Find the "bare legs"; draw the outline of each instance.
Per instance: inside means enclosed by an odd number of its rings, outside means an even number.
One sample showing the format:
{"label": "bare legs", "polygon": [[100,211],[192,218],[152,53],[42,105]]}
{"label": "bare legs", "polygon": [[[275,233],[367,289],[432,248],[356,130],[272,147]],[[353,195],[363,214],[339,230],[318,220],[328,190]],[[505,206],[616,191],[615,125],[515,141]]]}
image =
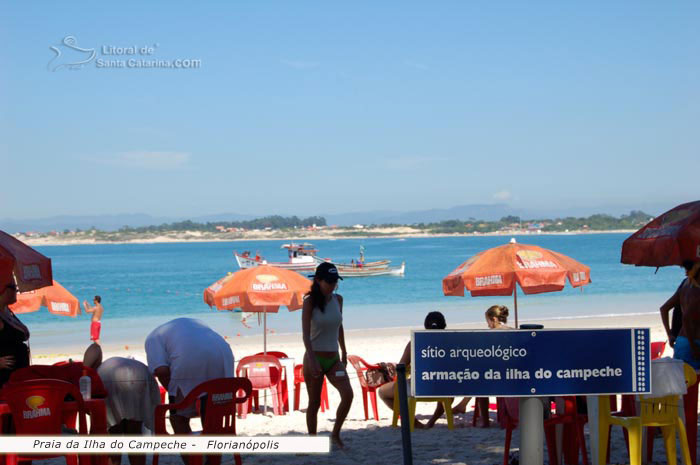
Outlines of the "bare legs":
{"label": "bare legs", "polygon": [[[327,379],[339,392],[341,400],[336,412],[336,420],[333,429],[331,438],[341,449],[344,445],[340,437],[340,431],[350,409],[353,398],[353,392],[346,369],[342,362],[338,361],[330,370],[326,375]],[[309,398],[306,416],[307,428],[310,435],[315,435],[317,432],[317,418],[321,400],[321,392],[323,381],[323,376],[313,377],[306,363],[304,366],[304,377]]]}

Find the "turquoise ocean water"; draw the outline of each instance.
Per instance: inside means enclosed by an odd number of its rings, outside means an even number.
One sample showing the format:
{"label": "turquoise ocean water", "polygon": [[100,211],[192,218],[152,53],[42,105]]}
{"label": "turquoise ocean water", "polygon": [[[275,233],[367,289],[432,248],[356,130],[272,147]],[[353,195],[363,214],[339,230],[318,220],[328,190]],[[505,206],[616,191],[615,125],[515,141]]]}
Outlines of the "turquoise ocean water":
{"label": "turquoise ocean water", "polygon": [[[202,290],[228,272],[238,270],[232,252],[247,250],[258,251],[271,261],[286,261],[286,250],[279,248],[285,241],[48,246],[36,248],[52,259],[55,278],[81,300],[91,300],[95,294],[102,295],[105,311],[102,339],[107,346],[141,343],[150,330],[162,322],[178,316],[194,316],[203,319],[225,336],[250,335],[263,332],[255,318],[251,319],[252,328],[245,327],[236,313],[212,311],[202,300]],[[321,255],[343,263],[358,257],[360,245],[365,247],[367,260],[387,258],[397,264],[406,261],[406,277],[356,278],[341,281],[339,291],[345,298],[345,328],[352,329],[421,325],[426,311],[442,310],[449,324],[482,322],[485,309],[496,302],[512,307],[513,297],[446,297],[441,294],[441,279],[469,257],[482,250],[507,243],[510,236],[433,238],[325,240],[314,241]],[[568,287],[562,292],[525,296],[519,290],[518,303],[520,320],[532,320],[576,316],[653,313],[674,292],[683,275],[679,267],[662,268],[655,275],[655,269],[619,264],[621,245],[628,234],[589,234],[585,235],[540,235],[516,236],[518,242],[538,245],[564,253],[591,267],[592,283],[581,292]],[[38,312],[19,316],[32,331],[32,348],[59,353],[62,345],[73,346],[88,342],[89,316],[83,314],[75,319],[51,315],[44,308]],[[268,316],[268,327],[279,333],[300,332],[300,312],[290,313],[283,307],[278,314]]]}

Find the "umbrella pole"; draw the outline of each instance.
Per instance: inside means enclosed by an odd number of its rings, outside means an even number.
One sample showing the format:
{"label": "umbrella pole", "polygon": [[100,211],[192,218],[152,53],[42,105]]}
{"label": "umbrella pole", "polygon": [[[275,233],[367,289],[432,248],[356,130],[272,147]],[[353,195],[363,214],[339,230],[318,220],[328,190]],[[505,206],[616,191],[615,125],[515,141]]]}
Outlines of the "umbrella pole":
{"label": "umbrella pole", "polygon": [[515,329],[517,329],[519,328],[518,324],[518,320],[517,301],[517,285],[515,285],[513,294],[514,296],[514,301],[515,321]]}
{"label": "umbrella pole", "polygon": [[[267,353],[266,348],[267,328],[266,324],[267,320],[267,307],[263,308],[264,315],[263,319],[264,325],[263,323],[264,329],[264,355],[268,354]],[[267,393],[267,389],[265,389],[263,395],[264,393],[263,404],[263,415],[267,414],[266,413],[266,405]]]}

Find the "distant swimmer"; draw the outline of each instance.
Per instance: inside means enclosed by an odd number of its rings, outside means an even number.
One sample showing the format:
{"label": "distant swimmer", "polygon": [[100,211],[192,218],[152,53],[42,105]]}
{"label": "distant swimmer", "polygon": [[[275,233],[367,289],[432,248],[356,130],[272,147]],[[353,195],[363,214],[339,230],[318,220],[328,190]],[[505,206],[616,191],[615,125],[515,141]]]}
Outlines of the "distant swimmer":
{"label": "distant swimmer", "polygon": [[93,300],[94,305],[90,306],[87,301],[83,301],[83,305],[86,313],[92,313],[92,319],[90,327],[90,340],[94,341],[95,343],[99,344],[100,333],[101,329],[101,320],[103,316],[104,309],[101,303],[101,297],[98,295],[96,295]]}

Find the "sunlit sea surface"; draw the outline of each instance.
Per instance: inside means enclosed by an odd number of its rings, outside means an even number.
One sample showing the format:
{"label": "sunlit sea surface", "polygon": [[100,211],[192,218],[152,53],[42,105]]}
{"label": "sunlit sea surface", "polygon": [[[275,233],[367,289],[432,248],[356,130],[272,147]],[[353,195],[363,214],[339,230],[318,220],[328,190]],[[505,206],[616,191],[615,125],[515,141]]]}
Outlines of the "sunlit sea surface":
{"label": "sunlit sea surface", "polygon": [[[270,261],[286,261],[286,251],[279,246],[288,241],[248,241],[234,242],[47,246],[37,248],[53,260],[54,278],[81,300],[90,300],[98,293],[105,307],[101,342],[108,346],[142,343],[146,335],[158,324],[178,316],[193,316],[204,320],[222,334],[232,337],[262,333],[256,317],[248,319],[249,328],[241,322],[241,314],[211,310],[203,301],[202,294],[206,287],[229,272],[238,270],[233,254],[234,250],[259,252]],[[442,295],[441,279],[476,252],[507,243],[510,236],[433,238],[325,240],[314,241],[322,256],[345,263],[358,258],[360,246],[364,246],[367,261],[388,258],[396,265],[406,261],[406,277],[375,277],[346,279],[340,283],[339,292],[345,299],[344,324],[346,329],[357,329],[421,325],[426,311],[439,310],[445,314],[448,325],[484,321],[484,310],[497,302],[512,307],[513,297],[446,297]],[[582,290],[569,287],[561,292],[527,296],[518,291],[519,319],[533,321],[562,317],[653,313],[675,290],[683,275],[680,267],[652,268],[620,264],[620,248],[627,234],[588,234],[584,235],[538,235],[516,236],[518,242],[539,245],[568,255],[589,266],[593,282]],[[89,343],[89,316],[84,313],[75,319],[52,315],[44,308],[35,313],[20,315],[32,333],[33,350],[60,352],[61,346]],[[268,328],[277,333],[301,332],[300,311],[290,313],[283,307],[279,313],[268,316]]]}

